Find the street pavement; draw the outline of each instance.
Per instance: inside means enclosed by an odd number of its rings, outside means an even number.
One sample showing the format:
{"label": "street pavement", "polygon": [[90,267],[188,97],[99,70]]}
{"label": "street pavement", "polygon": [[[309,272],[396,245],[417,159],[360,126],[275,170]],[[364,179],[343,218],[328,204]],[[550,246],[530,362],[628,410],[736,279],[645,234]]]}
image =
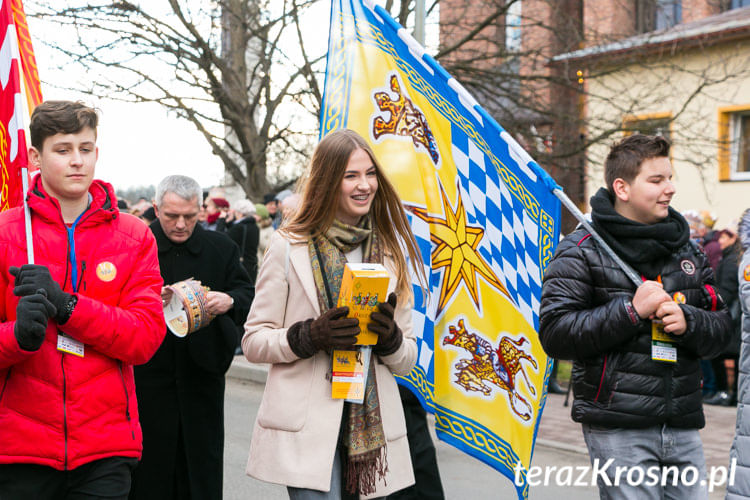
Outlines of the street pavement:
{"label": "street pavement", "polygon": [[[271,500],[288,498],[284,487],[255,480],[244,473],[253,425],[261,399],[267,370],[266,366],[249,364],[243,357],[237,356],[228,374],[225,410],[226,427],[224,484],[225,500],[254,498]],[[490,467],[443,442],[437,440],[433,434],[438,456],[438,463],[447,499],[470,498],[474,500],[508,498],[517,498],[511,481]],[[588,466],[589,462],[580,427],[570,419],[570,407],[564,407],[565,396],[549,394],[543,414],[531,466],[549,467],[572,466]],[[734,435],[736,408],[705,405],[707,425],[701,432],[708,467],[728,465],[729,450]],[[592,500],[598,498],[596,487],[550,486],[531,487],[530,500]],[[717,488],[710,496],[711,500],[717,500],[724,497],[725,487]]]}

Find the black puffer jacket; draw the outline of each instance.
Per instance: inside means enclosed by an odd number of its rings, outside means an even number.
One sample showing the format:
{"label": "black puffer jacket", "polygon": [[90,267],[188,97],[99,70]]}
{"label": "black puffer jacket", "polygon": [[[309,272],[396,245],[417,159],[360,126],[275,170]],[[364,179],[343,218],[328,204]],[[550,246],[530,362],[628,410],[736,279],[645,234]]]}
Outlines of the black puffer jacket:
{"label": "black puffer jacket", "polygon": [[712,271],[703,253],[690,242],[682,246],[663,267],[661,277],[665,289],[673,298],[678,291],[686,297],[682,307],[688,328],[683,336],[673,336],[677,341],[677,364],[658,362],[651,360],[651,321],[640,320],[628,304],[635,292],[635,286],[609,256],[603,252],[585,229],[580,229],[569,235],[560,243],[555,256],[545,272],[540,315],[540,335],[544,350],[554,358],[574,360],[572,379],[575,399],[572,410],[573,421],[612,427],[641,428],[664,423],[680,428],[702,428],[705,423],[702,407],[700,357],[710,358],[723,351],[729,335],[731,321],[724,305],[714,288]]}

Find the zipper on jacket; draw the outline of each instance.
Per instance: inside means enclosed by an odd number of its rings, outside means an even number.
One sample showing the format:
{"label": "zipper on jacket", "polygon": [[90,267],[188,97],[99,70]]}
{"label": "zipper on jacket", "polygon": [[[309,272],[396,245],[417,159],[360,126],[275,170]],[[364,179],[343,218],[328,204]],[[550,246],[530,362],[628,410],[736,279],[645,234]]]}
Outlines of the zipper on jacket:
{"label": "zipper on jacket", "polygon": [[3,384],[2,391],[0,391],[0,401],[1,403],[7,384],[7,382],[9,378],[12,368],[13,367],[9,367],[4,381]]}
{"label": "zipper on jacket", "polygon": [[63,403],[63,420],[64,442],[64,470],[68,470],[67,466],[68,464],[68,439],[67,422],[66,399],[66,382],[64,362],[65,357],[64,352],[61,356],[61,364],[63,379],[62,389]]}
{"label": "zipper on jacket", "polygon": [[75,289],[76,290],[80,289],[81,283],[83,284],[83,290],[85,293],[86,289],[86,282],[84,279],[85,272],[86,268],[86,262],[84,259],[81,264],[81,276],[79,277],[79,281]]}
{"label": "zipper on jacket", "polygon": [[131,435],[133,440],[135,440],[134,430],[133,432],[131,418],[129,410],[129,397],[123,371],[122,361],[118,359],[118,366],[123,388],[125,393],[126,401],[126,412],[125,412],[128,425],[131,431]]}

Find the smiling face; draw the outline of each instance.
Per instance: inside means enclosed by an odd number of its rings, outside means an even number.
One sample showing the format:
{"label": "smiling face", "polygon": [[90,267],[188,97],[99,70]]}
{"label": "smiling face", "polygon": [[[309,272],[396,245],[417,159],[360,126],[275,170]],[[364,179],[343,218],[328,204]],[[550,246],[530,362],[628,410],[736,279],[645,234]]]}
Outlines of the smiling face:
{"label": "smiling face", "polygon": [[613,188],[615,195],[615,210],[621,215],[631,220],[645,224],[653,224],[666,218],[671,200],[675,193],[675,189],[672,180],[672,170],[671,163],[668,157],[654,157],[643,160],[639,172],[632,182],[627,182],[620,178],[616,179],[613,184]]}
{"label": "smiling face", "polygon": [[44,189],[52,196],[62,202],[76,203],[88,197],[88,190],[92,182],[99,150],[96,146],[96,133],[91,127],[84,127],[80,132],[69,134],[59,133],[48,137],[43,141],[41,151],[32,146],[29,150],[29,159],[31,164],[39,168]]}
{"label": "smiling face", "polygon": [[376,168],[367,152],[361,149],[355,149],[349,158],[339,189],[339,202],[336,216],[339,221],[351,225],[356,225],[362,216],[368,214],[378,188],[378,183],[376,173]]}
{"label": "smiling face", "polygon": [[160,207],[154,206],[156,215],[165,234],[169,240],[177,244],[184,243],[192,234],[198,221],[199,207],[198,201],[195,197],[190,200],[186,200],[172,192],[166,192],[163,196]]}

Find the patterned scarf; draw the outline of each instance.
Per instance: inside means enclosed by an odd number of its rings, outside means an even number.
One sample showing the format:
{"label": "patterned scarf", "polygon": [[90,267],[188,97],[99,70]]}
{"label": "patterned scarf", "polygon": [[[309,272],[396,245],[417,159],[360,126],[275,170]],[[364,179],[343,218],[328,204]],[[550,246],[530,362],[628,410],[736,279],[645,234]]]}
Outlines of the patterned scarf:
{"label": "patterned scarf", "polygon": [[[345,469],[347,490],[351,493],[358,492],[363,495],[374,493],[377,479],[383,479],[388,469],[386,453],[386,443],[380,411],[373,356],[370,357],[363,404],[345,403],[344,410],[349,416],[344,420],[343,441],[347,448],[347,461]],[[375,235],[372,230],[370,216],[365,216],[357,226],[349,226],[336,220],[326,233],[308,242],[309,253],[321,311],[326,311],[337,303],[346,262],[345,254],[362,244],[363,252],[363,262],[383,263],[383,255]]]}

